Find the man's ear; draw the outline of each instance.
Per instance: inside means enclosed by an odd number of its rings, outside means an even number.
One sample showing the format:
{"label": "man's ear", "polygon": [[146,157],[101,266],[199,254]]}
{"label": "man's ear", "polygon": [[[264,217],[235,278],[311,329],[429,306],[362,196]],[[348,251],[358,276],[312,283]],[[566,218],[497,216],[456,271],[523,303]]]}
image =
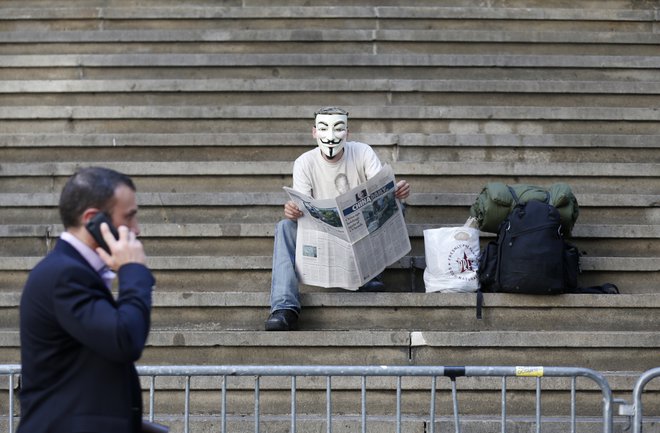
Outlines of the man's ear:
{"label": "man's ear", "polygon": [[87,208],[83,213],[81,217],[81,225],[86,225],[89,220],[94,217],[94,216],[100,212],[100,209],[94,208]]}
{"label": "man's ear", "polygon": [[314,139],[317,139],[317,130],[315,126],[312,129],[312,135]]}

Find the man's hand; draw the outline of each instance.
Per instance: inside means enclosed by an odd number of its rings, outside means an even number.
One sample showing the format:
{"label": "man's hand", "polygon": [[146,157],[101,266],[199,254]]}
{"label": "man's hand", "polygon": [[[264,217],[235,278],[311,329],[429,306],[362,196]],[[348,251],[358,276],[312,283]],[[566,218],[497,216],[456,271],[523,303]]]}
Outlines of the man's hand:
{"label": "man's hand", "polygon": [[401,180],[396,184],[395,197],[399,199],[403,199],[407,198],[410,194],[411,190],[410,186],[406,180]]}
{"label": "man's hand", "polygon": [[289,201],[285,203],[284,207],[284,211],[285,217],[293,221],[298,221],[296,220],[304,215],[303,213],[293,201]]}
{"label": "man's hand", "polygon": [[135,233],[129,231],[127,226],[118,227],[119,239],[115,239],[109,229],[107,223],[102,223],[100,227],[103,237],[109,247],[112,254],[109,254],[100,247],[96,249],[97,252],[108,267],[116,271],[123,265],[129,263],[137,263],[146,264],[146,257],[142,243],[136,237]]}

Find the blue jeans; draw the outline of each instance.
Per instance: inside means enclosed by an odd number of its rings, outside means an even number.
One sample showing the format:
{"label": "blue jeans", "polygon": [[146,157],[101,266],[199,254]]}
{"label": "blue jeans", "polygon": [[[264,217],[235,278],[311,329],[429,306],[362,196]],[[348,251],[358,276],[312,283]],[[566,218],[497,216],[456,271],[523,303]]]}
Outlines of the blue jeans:
{"label": "blue jeans", "polygon": [[288,219],[284,219],[277,223],[275,232],[273,258],[270,302],[271,304],[271,312],[283,309],[293,310],[298,314],[301,309],[299,291],[298,285],[299,283],[295,268],[296,243],[297,229],[297,222]]}

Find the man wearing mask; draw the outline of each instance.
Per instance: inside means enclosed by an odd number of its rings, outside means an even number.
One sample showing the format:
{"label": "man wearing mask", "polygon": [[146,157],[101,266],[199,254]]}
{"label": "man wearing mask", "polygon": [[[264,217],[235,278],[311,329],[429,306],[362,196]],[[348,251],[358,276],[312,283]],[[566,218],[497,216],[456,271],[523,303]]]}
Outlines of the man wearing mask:
{"label": "man wearing mask", "polygon": [[[142,412],[141,390],[134,362],[140,358],[149,333],[152,289],[155,281],[146,265],[146,257],[140,241],[135,187],[129,176],[101,167],[89,167],[79,171],[67,181],[60,196],[59,211],[65,229],[54,248],[30,273],[22,294],[20,306],[20,322],[22,377],[20,393],[21,417],[18,433],[122,432],[140,433]],[[110,290],[113,278],[118,278],[118,295],[116,300]]]}
{"label": "man wearing mask", "polygon": [[[306,152],[296,159],[293,170],[293,189],[317,199],[329,199],[351,189],[375,176],[381,170],[382,165],[378,157],[371,147],[365,143],[346,141],[348,136],[348,112],[338,107],[323,107],[315,113],[315,122],[312,133],[317,142],[318,147]],[[272,311],[265,323],[265,329],[269,331],[286,331],[295,329],[301,309],[298,285],[299,281],[295,271],[295,260],[297,219],[304,215],[292,200],[284,204],[284,214],[286,218],[277,224],[275,236],[270,302]],[[410,195],[410,186],[404,179],[397,183],[395,195],[398,199],[404,199]],[[372,284],[382,284],[373,280]]]}

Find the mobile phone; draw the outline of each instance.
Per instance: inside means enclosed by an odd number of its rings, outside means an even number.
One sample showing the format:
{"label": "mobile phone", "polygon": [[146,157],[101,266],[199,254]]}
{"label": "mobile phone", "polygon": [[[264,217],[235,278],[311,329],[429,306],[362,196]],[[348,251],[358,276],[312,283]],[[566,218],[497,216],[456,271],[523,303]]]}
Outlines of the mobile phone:
{"label": "mobile phone", "polygon": [[109,247],[103,238],[100,227],[103,222],[107,223],[111,233],[117,240],[119,236],[117,229],[113,225],[110,218],[107,214],[103,212],[98,212],[86,225],[86,227],[89,232],[96,241],[100,247],[110,254],[111,252]]}

